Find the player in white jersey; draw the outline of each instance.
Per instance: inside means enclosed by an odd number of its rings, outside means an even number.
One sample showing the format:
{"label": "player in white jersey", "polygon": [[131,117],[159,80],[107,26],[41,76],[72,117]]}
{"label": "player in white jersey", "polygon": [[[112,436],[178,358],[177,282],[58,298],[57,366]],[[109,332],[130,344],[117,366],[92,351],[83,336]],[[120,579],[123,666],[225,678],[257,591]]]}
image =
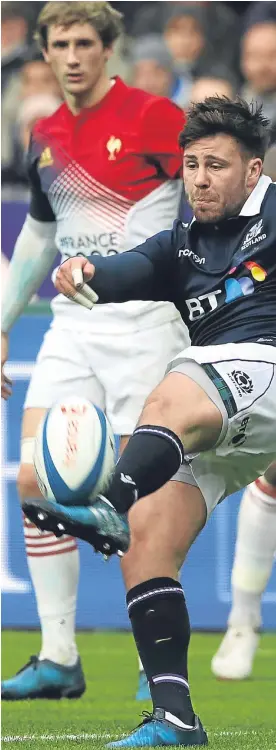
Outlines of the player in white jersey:
{"label": "player in white jersey", "polygon": [[[169,229],[177,213],[181,186],[181,155],[177,145],[179,132],[183,126],[183,113],[167,99],[155,97],[127,86],[119,79],[109,80],[105,68],[121,26],[121,16],[106,2],[49,2],[43,9],[38,21],[39,39],[46,59],[50,64],[63,90],[65,102],[53,116],[38,123],[34,129],[28,157],[31,188],[30,210],[15,247],[4,303],[2,321],[2,366],[8,357],[8,332],[48,272],[58,249],[64,259],[77,253],[84,255],[117,253],[133,247],[162,228]],[[80,393],[105,409],[115,432],[120,435],[122,450],[134,428],[146,398],[163,376],[168,361],[187,344],[187,333],[175,308],[168,303],[137,302],[99,307],[95,315],[59,295],[52,304],[53,321],[43,341],[25,401],[22,434],[21,463],[18,484],[21,500],[39,495],[32,460],[35,433],[41,417],[58,397]],[[68,535],[57,540],[52,534],[40,534],[34,525],[25,520],[24,531],[29,568],[35,591],[42,632],[42,646],[38,659],[33,660],[13,678],[2,683],[2,694],[5,699],[80,695],[86,688],[74,636],[79,562],[76,541]],[[7,398],[11,390],[9,382],[3,374],[3,395]]]}
{"label": "player in white jersey", "polygon": [[218,678],[240,680],[248,678],[252,671],[254,658],[260,638],[259,632],[262,624],[261,609],[261,598],[267,585],[271,572],[276,551],[276,461],[267,469],[266,474],[247,487],[243,495],[239,512],[237,534],[234,563],[232,571],[232,606],[228,621],[228,629],[211,663],[212,671]]}

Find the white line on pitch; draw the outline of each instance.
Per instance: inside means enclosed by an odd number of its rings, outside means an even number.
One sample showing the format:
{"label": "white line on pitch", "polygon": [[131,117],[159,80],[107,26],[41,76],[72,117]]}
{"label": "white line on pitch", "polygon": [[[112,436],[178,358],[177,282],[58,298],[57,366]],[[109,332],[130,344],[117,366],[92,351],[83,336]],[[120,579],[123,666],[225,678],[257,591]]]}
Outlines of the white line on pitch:
{"label": "white line on pitch", "polygon": [[57,735],[53,734],[31,735],[10,735],[2,737],[2,742],[10,743],[15,742],[21,742],[34,741],[41,740],[47,742],[71,740],[71,741],[88,740],[101,740],[110,739],[116,736],[105,733],[101,734],[91,733],[93,734],[84,733],[82,734],[61,734]]}
{"label": "white line on pitch", "polygon": [[[19,742],[23,743],[29,741],[35,741],[39,740],[47,742],[66,741],[78,741],[82,740],[86,741],[93,740],[99,740],[97,741],[112,739],[118,739],[118,735],[106,733],[99,734],[95,733],[91,734],[87,733],[81,734],[61,734],[57,735],[53,734],[31,735],[10,735],[2,737],[2,742],[11,743]],[[262,730],[233,730],[209,731],[208,734],[213,737],[217,737],[252,736],[258,736]],[[272,733],[273,729],[265,731]],[[120,736],[124,736],[123,732]]]}

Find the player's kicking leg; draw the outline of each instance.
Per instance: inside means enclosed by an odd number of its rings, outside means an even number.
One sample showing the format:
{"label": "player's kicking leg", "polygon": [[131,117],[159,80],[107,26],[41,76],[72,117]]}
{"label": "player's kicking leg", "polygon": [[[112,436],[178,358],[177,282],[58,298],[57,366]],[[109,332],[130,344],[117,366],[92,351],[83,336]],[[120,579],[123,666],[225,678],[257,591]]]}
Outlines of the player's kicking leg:
{"label": "player's kicking leg", "polygon": [[[79,568],[79,559],[76,540],[67,535],[57,539],[52,533],[42,533],[25,517],[24,522],[25,545],[29,570],[35,592],[38,612],[41,625],[42,641],[41,649],[38,657],[32,658],[20,672],[12,678],[2,682],[2,699],[15,700],[29,698],[41,698],[78,697],[85,691],[85,682],[76,646],[74,633],[75,625],[76,599]],[[21,463],[18,480],[18,488],[21,501],[40,496],[36,481],[32,458],[34,439],[39,422],[46,409],[26,409],[23,421]]]}
{"label": "player's kicking leg", "polygon": [[271,573],[276,546],[276,462],[268,468],[267,472],[255,482],[248,486],[243,495],[239,512],[235,557],[232,573],[232,606],[228,621],[228,628],[220,646],[213,658],[211,664],[212,671],[218,678],[242,680],[248,678],[252,672],[253,662],[259,641],[259,631],[262,623],[261,612],[261,599]]}

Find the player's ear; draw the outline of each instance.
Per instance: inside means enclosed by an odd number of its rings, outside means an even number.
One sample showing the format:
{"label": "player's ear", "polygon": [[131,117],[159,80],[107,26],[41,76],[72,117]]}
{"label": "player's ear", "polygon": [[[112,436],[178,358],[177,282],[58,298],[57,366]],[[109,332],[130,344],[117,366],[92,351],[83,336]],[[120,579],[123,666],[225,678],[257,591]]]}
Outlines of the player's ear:
{"label": "player's ear", "polygon": [[263,167],[263,163],[261,159],[258,157],[254,158],[253,158],[248,162],[247,175],[247,187],[253,189],[254,187],[257,183],[262,172]]}

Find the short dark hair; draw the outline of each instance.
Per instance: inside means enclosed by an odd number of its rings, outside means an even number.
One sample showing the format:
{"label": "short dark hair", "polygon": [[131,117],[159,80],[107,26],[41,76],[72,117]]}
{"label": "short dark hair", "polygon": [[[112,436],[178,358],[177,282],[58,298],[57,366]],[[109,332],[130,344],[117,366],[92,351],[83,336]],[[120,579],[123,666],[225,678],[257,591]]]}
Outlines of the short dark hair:
{"label": "short dark hair", "polygon": [[261,105],[253,103],[249,104],[238,96],[234,101],[227,97],[211,96],[200,102],[191,104],[187,112],[186,124],[179,137],[179,146],[184,149],[190,144],[200,139],[220,133],[224,133],[233,137],[249,155],[263,159],[268,145],[270,121],[263,114]]}
{"label": "short dark hair", "polygon": [[122,19],[123,15],[111,6],[109,2],[95,1],[86,1],[56,2],[51,0],[45,4],[38,18],[36,31],[34,37],[37,42],[42,49],[47,49],[47,38],[48,27],[52,25],[59,25],[65,28],[69,28],[73,23],[89,23],[94,27],[102,41],[104,47],[108,49],[119,36],[123,29]]}

